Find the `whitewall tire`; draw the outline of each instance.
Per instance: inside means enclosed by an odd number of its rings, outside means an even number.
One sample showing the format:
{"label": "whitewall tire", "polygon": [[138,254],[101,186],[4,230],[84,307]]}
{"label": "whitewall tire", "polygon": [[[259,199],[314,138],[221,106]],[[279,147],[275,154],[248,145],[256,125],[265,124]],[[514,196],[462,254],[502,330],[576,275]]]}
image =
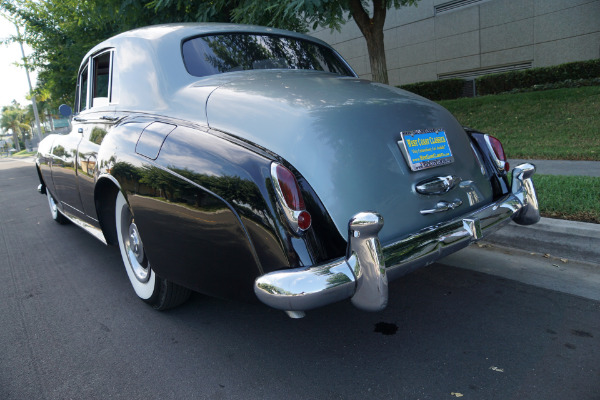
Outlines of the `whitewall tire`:
{"label": "whitewall tire", "polygon": [[174,307],[184,302],[189,296],[191,292],[189,290],[157,276],[151,267],[145,253],[142,240],[130,208],[123,194],[119,191],[116,198],[115,207],[115,220],[120,253],[131,284],[137,296],[157,309],[162,310]]}

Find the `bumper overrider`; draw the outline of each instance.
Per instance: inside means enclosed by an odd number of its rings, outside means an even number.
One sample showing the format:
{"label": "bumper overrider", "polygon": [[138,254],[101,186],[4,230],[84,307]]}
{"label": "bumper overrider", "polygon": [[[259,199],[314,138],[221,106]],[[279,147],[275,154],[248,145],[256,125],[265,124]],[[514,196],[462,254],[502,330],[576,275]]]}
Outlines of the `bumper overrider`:
{"label": "bumper overrider", "polygon": [[524,163],[513,169],[511,193],[492,203],[461,218],[428,227],[412,234],[401,240],[382,247],[377,234],[383,226],[383,218],[375,212],[362,212],[355,215],[349,222],[348,244],[346,256],[324,264],[272,272],[257,278],[254,287],[257,297],[268,306],[286,311],[291,316],[301,317],[304,311],[349,298],[357,308],[368,311],[379,311],[386,307],[388,299],[388,280],[392,280],[465,247],[469,244],[486,236],[513,220],[518,224],[527,225],[537,223],[540,218],[536,194],[531,178],[535,171],[535,165]]}

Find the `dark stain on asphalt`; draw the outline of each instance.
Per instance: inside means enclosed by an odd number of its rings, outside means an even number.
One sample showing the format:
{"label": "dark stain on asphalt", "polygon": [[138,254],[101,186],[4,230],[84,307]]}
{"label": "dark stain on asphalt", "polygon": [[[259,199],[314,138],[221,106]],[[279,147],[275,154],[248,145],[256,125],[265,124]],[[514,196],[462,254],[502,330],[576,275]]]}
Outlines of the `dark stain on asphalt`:
{"label": "dark stain on asphalt", "polygon": [[564,346],[570,349],[576,349],[576,346],[570,343],[565,343]]}
{"label": "dark stain on asphalt", "polygon": [[546,332],[550,334],[556,335],[557,333],[557,332],[551,329],[546,329]]}
{"label": "dark stain on asphalt", "polygon": [[397,325],[393,323],[380,322],[375,324],[375,327],[374,332],[378,333],[382,333],[384,335],[394,335],[398,331],[398,327]]}
{"label": "dark stain on asphalt", "polygon": [[571,334],[575,336],[584,337],[593,338],[593,335],[590,333],[585,331],[577,330],[571,330]]}

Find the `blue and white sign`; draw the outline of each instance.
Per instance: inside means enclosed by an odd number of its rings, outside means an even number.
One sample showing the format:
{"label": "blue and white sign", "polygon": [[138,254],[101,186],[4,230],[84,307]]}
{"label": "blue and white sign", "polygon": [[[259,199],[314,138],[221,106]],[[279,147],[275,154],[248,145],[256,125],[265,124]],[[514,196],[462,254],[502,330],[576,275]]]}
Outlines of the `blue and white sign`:
{"label": "blue and white sign", "polygon": [[407,162],[412,171],[416,171],[449,164],[454,161],[447,136],[444,130],[439,129],[437,130],[421,130],[406,132],[401,132],[402,141],[397,144],[403,143],[402,147],[404,148]]}

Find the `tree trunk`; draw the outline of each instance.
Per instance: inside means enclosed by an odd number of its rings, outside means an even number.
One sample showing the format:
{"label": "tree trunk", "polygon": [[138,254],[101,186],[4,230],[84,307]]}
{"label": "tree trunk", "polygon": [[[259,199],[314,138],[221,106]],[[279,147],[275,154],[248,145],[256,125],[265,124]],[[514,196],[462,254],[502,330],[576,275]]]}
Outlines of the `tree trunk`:
{"label": "tree trunk", "polygon": [[349,4],[352,16],[362,33],[367,43],[371,72],[373,81],[388,84],[388,79],[386,59],[384,44],[384,37],[383,28],[385,21],[387,9],[383,0],[373,0],[373,16],[371,19],[363,7],[360,0],[351,0]]}
{"label": "tree trunk", "polygon": [[46,110],[47,114],[47,118],[49,122],[50,126],[50,131],[53,132],[55,130],[54,125],[53,118],[49,110]]}
{"label": "tree trunk", "polygon": [[17,133],[13,127],[13,146],[17,151],[17,152],[21,150],[18,138],[18,131]]}

